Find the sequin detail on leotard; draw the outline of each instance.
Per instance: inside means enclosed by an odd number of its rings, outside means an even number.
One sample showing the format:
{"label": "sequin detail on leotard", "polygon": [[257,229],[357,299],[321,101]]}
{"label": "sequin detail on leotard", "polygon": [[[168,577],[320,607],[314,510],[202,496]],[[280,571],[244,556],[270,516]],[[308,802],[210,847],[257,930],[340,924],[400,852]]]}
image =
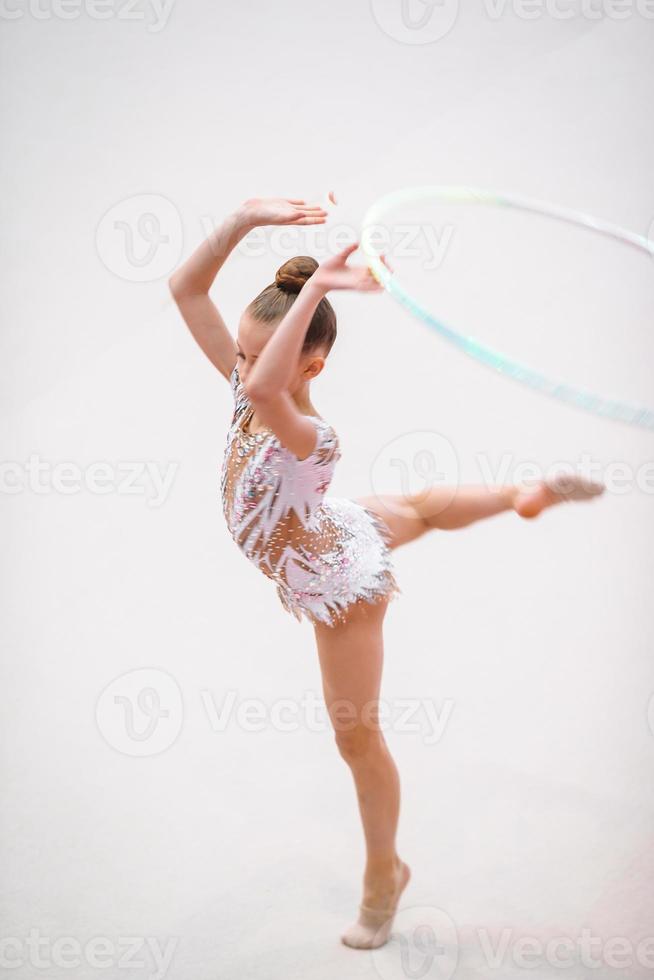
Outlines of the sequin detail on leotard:
{"label": "sequin detail on leotard", "polygon": [[312,453],[301,461],[268,429],[253,434],[243,431],[253,411],[235,365],[230,378],[234,400],[234,409],[221,470],[221,493],[224,515],[231,535],[247,557],[277,585],[277,593],[285,609],[301,621],[303,615],[312,622],[332,625],[344,619],[348,607],[360,598],[371,603],[401,593],[393,572],[388,527],[376,513],[352,499],[325,496],[341,453],[337,433],[324,419],[308,415],[317,430],[317,443]]}

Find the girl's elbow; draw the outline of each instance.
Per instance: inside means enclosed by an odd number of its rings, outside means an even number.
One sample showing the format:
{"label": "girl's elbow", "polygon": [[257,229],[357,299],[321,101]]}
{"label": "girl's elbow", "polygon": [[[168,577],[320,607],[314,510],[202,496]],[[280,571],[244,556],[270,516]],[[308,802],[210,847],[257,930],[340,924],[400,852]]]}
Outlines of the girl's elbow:
{"label": "girl's elbow", "polygon": [[177,303],[187,298],[200,294],[200,290],[196,289],[188,279],[178,271],[172,273],[168,279],[168,285],[171,295]]}
{"label": "girl's elbow", "polygon": [[256,403],[263,404],[275,398],[280,392],[274,391],[265,383],[247,380],[242,384],[245,392],[251,402]]}
{"label": "girl's elbow", "polygon": [[179,278],[175,272],[168,279],[168,287],[173,299],[178,300],[182,294],[181,284],[180,283]]}

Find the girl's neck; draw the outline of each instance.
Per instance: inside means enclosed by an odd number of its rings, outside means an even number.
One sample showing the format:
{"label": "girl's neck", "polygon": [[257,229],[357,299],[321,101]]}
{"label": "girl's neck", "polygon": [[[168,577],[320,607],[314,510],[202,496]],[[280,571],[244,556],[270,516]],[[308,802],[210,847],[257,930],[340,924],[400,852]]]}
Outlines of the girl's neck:
{"label": "girl's neck", "polygon": [[316,414],[310,398],[310,387],[308,382],[304,382],[292,396],[298,410],[302,414]]}
{"label": "girl's neck", "polygon": [[[308,388],[303,392],[299,392],[292,396],[294,402],[298,411],[304,415],[311,415],[319,417],[315,409],[310,400]],[[260,431],[267,431],[268,427],[261,425],[256,417],[256,409],[251,405],[248,415],[245,420],[244,431],[249,434],[255,434]]]}

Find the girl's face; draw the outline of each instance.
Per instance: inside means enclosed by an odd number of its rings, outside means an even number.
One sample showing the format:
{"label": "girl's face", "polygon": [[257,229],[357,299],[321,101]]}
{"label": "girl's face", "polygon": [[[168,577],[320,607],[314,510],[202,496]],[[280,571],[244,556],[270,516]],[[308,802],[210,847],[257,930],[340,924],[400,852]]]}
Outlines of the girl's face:
{"label": "girl's face", "polygon": [[238,369],[241,380],[245,382],[249,374],[274,330],[274,324],[267,324],[256,320],[246,312],[241,318],[237,335],[237,349]]}
{"label": "girl's face", "polygon": [[[244,312],[241,318],[237,335],[237,359],[239,376],[244,383],[266,344],[276,329],[278,323],[263,323],[255,319],[248,313]],[[301,355],[297,371],[289,386],[289,390],[292,394],[319,374],[326,360],[319,353],[312,352]]]}

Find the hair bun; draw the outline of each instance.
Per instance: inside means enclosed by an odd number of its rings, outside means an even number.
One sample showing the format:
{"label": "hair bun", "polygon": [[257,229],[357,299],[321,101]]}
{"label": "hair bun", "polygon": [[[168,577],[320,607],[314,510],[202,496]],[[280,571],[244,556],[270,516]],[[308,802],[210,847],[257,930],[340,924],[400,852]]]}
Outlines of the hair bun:
{"label": "hair bun", "polygon": [[306,281],[311,277],[318,267],[316,260],[308,256],[297,256],[284,263],[277,271],[275,277],[275,283],[278,288],[288,293],[299,293]]}

